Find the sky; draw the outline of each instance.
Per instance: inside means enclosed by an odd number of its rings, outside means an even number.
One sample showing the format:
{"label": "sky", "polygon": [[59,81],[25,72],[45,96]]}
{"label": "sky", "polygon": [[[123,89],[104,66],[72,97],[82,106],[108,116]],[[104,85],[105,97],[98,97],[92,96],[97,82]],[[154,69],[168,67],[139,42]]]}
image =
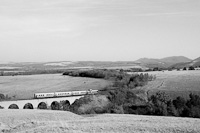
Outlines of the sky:
{"label": "sky", "polygon": [[64,61],[134,61],[142,57],[153,58],[161,58],[171,56],[185,56],[189,58],[194,59],[200,56],[200,0],[0,0],[0,62],[29,62]]}

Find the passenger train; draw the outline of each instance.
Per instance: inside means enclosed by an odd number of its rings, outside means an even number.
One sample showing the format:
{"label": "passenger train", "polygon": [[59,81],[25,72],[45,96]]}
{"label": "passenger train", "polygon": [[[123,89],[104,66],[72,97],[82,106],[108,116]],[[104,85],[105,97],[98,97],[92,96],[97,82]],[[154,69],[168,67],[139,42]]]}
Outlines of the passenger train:
{"label": "passenger train", "polygon": [[83,91],[75,91],[61,92],[46,93],[35,93],[34,96],[35,99],[43,98],[47,98],[60,97],[74,96],[78,96],[90,94],[94,94],[98,93],[98,90],[94,90],[90,89],[91,90]]}

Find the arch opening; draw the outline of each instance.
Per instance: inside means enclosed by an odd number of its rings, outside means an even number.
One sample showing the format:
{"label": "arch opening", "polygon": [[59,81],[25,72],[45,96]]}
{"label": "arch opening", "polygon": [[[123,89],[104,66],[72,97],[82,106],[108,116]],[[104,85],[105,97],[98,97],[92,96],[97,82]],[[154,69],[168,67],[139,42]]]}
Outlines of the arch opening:
{"label": "arch opening", "polygon": [[41,102],[39,103],[37,108],[40,109],[47,109],[47,104],[45,102]]}
{"label": "arch opening", "polygon": [[67,100],[62,101],[60,102],[61,106],[61,109],[65,111],[69,111],[70,106],[70,102]]}
{"label": "arch opening", "polygon": [[33,105],[30,103],[26,103],[23,108],[24,109],[33,109]]}
{"label": "arch opening", "polygon": [[19,109],[18,105],[16,104],[12,104],[7,108],[10,109]]}
{"label": "arch opening", "polygon": [[51,104],[51,109],[54,110],[60,110],[60,106],[59,102],[55,101],[54,100]]}

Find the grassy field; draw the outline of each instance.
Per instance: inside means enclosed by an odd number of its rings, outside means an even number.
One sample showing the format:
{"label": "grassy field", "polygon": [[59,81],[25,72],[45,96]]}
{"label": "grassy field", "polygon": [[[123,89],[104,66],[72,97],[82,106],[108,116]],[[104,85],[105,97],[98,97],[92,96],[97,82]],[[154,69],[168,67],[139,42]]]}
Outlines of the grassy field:
{"label": "grassy field", "polygon": [[46,92],[53,92],[58,91],[56,92],[62,91],[81,90],[96,89],[100,89],[110,84],[110,82],[105,80],[99,79],[88,78],[76,77],[62,76],[62,74],[44,74],[42,75],[36,75],[16,76],[0,76],[0,93],[6,94],[13,99],[28,99],[33,98],[33,94],[35,93]]}
{"label": "grassy field", "polygon": [[168,93],[171,97],[184,96],[182,97],[188,98],[190,92],[200,95],[200,71],[196,70],[197,71],[169,71],[161,72],[163,71],[155,72],[148,72],[149,74],[156,75],[156,80],[148,83],[148,85],[144,87],[145,89],[149,90],[150,93],[154,93],[158,91],[164,91]]}
{"label": "grassy field", "polygon": [[200,133],[200,119],[188,118],[169,117],[157,116],[148,116],[124,114],[110,114],[92,115],[80,116],[67,111],[38,110],[0,110],[0,132],[6,132],[10,133],[23,132],[36,133],[34,132],[48,133],[52,133],[56,132],[63,133],[106,133],[162,133]]}

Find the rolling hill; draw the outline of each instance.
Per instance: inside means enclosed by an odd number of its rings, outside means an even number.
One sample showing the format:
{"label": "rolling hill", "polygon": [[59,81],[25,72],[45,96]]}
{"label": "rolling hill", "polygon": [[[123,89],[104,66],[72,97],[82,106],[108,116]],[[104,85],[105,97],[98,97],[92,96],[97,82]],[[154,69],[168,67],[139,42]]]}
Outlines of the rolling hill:
{"label": "rolling hill", "polygon": [[168,57],[159,59],[143,58],[140,59],[135,61],[136,62],[141,64],[139,65],[143,65],[150,68],[157,67],[165,68],[170,67],[170,66],[178,63],[189,62],[192,60],[188,58],[183,56],[170,56],[172,57]]}
{"label": "rolling hill", "polygon": [[172,63],[176,64],[174,63],[187,62],[191,61],[192,60],[188,58],[183,56],[171,56],[173,57],[168,57],[160,59],[161,60],[164,62]]}
{"label": "rolling hill", "polygon": [[37,74],[58,73],[62,73],[66,71],[66,70],[79,69],[77,70],[94,69],[122,69],[139,68],[143,68],[143,66],[133,61],[57,61],[53,62],[22,62],[4,63],[0,64],[0,76],[17,75],[24,75]]}
{"label": "rolling hill", "polygon": [[187,62],[178,63],[171,66],[171,67],[178,68],[190,67],[191,66],[196,67],[200,67],[200,57],[198,58],[197,58],[191,61]]}
{"label": "rolling hill", "polygon": [[141,59],[134,61],[65,61],[45,62],[12,62],[8,63],[4,62],[0,63],[0,72],[5,72],[3,73],[10,72],[14,72],[18,73],[23,72],[31,72],[33,71],[37,73],[41,73],[44,71],[48,72],[49,71],[53,71],[49,73],[53,73],[65,71],[67,69],[120,69],[139,68],[152,68],[156,67],[163,68],[167,68],[174,65],[177,66],[189,66],[194,64],[196,66],[200,66],[200,57],[194,60],[192,60],[186,57],[182,56],[170,56],[172,57],[160,58],[162,59],[142,58]]}

